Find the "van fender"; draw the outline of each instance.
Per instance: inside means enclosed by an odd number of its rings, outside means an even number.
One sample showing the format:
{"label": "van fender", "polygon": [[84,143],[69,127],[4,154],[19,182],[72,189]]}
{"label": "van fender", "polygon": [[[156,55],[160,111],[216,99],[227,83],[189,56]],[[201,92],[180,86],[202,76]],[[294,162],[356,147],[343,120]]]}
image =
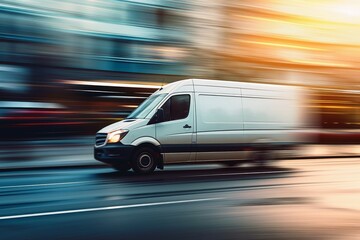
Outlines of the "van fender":
{"label": "van fender", "polygon": [[137,146],[141,145],[142,144],[149,143],[153,145],[158,147],[159,145],[160,147],[160,142],[159,142],[155,139],[151,137],[141,137],[137,139],[132,142],[131,145],[136,147]]}
{"label": "van fender", "polygon": [[155,146],[158,150],[159,154],[159,160],[157,164],[157,168],[163,169],[164,168],[164,164],[163,157],[161,153],[161,149],[160,142],[159,142],[155,139],[151,137],[141,137],[132,142],[131,145],[135,147],[139,146],[144,144],[151,145]]}

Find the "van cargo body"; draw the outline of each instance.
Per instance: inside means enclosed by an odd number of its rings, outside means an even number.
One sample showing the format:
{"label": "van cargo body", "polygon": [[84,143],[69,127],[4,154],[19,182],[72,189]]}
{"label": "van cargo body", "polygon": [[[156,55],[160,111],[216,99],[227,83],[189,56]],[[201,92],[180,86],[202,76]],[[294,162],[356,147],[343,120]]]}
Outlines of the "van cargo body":
{"label": "van cargo body", "polygon": [[157,91],[146,100],[126,119],[110,125],[97,132],[94,150],[94,157],[98,160],[106,163],[121,171],[126,171],[131,168],[137,172],[144,173],[153,171],[156,167],[163,168],[163,164],[182,163],[221,162],[228,164],[251,159],[255,161],[268,159],[271,151],[291,147],[301,142],[299,130],[302,126],[303,118],[301,105],[302,95],[302,90],[296,87],[265,84],[249,83],[213,80],[189,79],[175,82],[167,85]]}

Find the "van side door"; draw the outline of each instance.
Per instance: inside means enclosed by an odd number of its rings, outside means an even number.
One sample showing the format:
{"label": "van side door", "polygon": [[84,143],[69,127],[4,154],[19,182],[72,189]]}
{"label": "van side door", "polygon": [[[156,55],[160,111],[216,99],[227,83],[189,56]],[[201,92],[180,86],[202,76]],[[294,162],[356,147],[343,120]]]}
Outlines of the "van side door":
{"label": "van side door", "polygon": [[196,161],[211,161],[236,160],[243,158],[243,150],[246,140],[244,135],[243,126],[242,101],[239,89],[224,89],[218,88],[218,93],[209,91],[205,93],[196,93],[196,103],[197,115],[196,120],[197,130]]}
{"label": "van side door", "polygon": [[170,96],[160,108],[162,108],[164,113],[164,118],[162,122],[155,124],[156,139],[160,142],[164,158],[164,163],[181,162],[186,162],[194,160],[193,141],[195,128],[194,123],[194,93],[178,93]]}

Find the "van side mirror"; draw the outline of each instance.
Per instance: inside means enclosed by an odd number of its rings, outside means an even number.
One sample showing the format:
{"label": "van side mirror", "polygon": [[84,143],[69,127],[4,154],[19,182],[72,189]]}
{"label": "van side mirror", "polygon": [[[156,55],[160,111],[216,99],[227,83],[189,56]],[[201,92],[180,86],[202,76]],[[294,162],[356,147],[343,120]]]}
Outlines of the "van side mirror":
{"label": "van side mirror", "polygon": [[163,122],[165,117],[164,116],[164,110],[161,108],[160,107],[151,119],[148,124],[151,124]]}

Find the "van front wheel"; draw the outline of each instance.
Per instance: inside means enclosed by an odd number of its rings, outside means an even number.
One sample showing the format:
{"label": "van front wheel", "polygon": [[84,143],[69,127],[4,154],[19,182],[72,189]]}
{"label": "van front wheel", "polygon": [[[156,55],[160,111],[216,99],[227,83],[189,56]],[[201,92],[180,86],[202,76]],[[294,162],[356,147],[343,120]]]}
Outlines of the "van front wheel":
{"label": "van front wheel", "polygon": [[156,167],[156,153],[153,149],[148,147],[144,147],[139,149],[134,153],[131,164],[132,165],[132,169],[137,173],[149,173],[153,172]]}

